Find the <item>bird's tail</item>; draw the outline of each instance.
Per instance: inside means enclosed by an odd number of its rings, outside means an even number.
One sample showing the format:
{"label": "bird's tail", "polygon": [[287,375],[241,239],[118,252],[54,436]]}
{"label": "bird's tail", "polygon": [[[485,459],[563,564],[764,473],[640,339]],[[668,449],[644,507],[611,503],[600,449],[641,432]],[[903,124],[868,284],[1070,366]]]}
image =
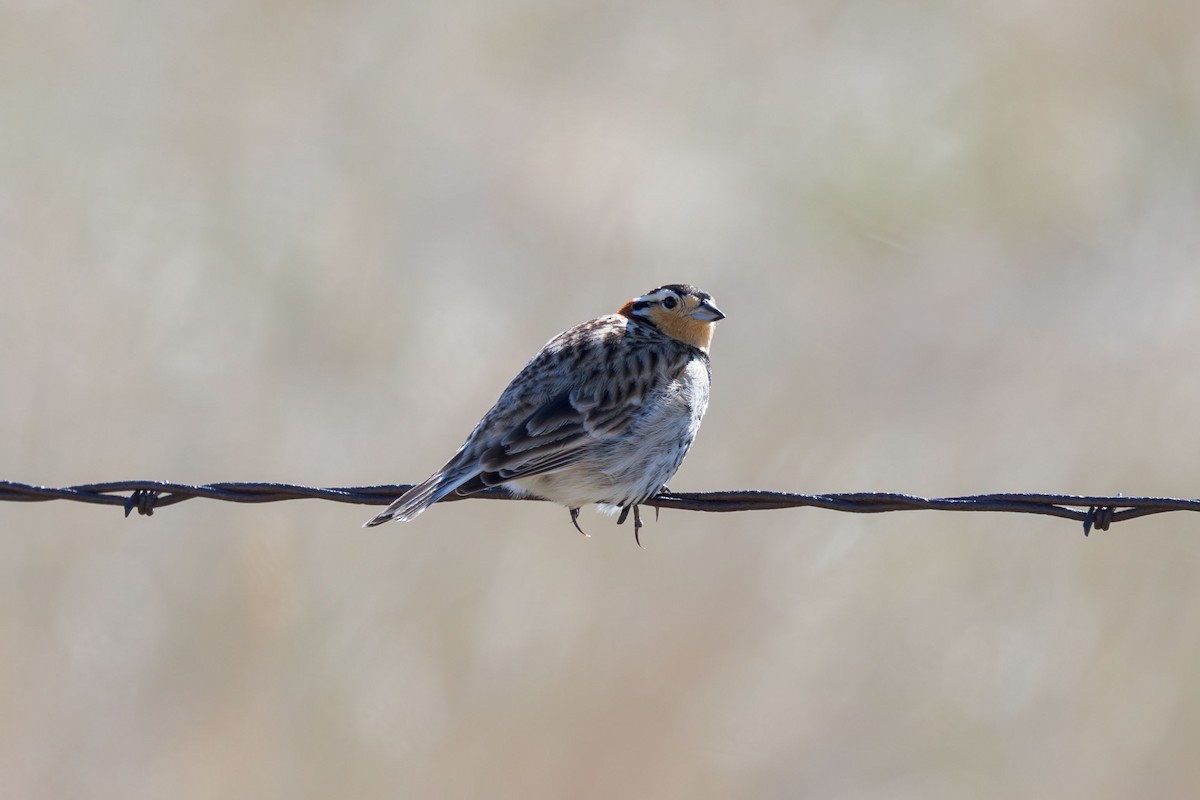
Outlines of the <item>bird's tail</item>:
{"label": "bird's tail", "polygon": [[407,522],[415,518],[430,506],[452,492],[468,480],[472,476],[447,474],[444,470],[436,473],[421,483],[411,488],[375,517],[365,523],[363,527],[373,527],[395,519]]}

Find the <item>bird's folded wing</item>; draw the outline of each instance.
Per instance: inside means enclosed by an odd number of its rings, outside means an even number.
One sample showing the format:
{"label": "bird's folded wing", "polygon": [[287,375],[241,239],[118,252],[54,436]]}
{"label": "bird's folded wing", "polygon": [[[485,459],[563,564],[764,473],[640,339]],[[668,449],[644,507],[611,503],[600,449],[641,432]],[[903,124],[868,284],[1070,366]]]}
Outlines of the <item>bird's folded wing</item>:
{"label": "bird's folded wing", "polygon": [[585,455],[587,447],[617,434],[626,428],[641,407],[641,395],[634,398],[625,395],[618,403],[611,393],[592,390],[585,386],[556,395],[513,425],[502,435],[493,440],[480,455],[481,477],[485,485],[492,485],[518,478],[564,469]]}

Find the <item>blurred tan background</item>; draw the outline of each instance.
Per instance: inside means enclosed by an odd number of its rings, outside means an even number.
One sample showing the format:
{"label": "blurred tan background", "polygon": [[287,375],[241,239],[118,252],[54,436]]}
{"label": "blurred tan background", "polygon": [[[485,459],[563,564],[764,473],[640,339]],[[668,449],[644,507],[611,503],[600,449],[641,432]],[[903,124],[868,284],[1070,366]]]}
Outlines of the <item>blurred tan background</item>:
{"label": "blurred tan background", "polygon": [[[0,478],[54,485],[121,479],[288,481],[324,486],[420,480],[448,457],[518,368],[553,334],[665,282],[689,281],[710,290],[728,315],[714,342],[714,394],[703,432],[672,487],[965,494],[1008,490],[1200,497],[1200,6],[1185,2],[636,2],[282,3],[9,0],[0,6]],[[360,530],[376,509],[306,501],[255,507],[194,500],[147,518],[65,503],[0,506],[0,796],[37,798],[492,797],[1122,798],[1184,796],[1200,786],[1200,517],[1178,514],[1133,521],[1087,539],[1068,521],[1018,516],[917,513],[860,517],[815,510],[723,515],[665,512],[636,549],[629,528],[587,511],[582,539],[559,507],[530,503],[453,503],[408,524]]]}

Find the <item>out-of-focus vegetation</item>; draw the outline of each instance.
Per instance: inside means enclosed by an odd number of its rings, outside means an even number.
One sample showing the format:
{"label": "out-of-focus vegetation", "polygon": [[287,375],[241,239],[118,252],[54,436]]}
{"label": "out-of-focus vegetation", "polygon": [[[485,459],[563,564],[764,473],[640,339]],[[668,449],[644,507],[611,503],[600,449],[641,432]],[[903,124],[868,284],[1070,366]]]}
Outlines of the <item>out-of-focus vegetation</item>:
{"label": "out-of-focus vegetation", "polygon": [[[900,491],[938,495],[1015,490],[1200,496],[1200,7],[1185,2],[764,2],[163,3],[16,1],[0,9],[0,477],[56,485],[112,479],[265,480],[342,485],[420,480],[448,457],[516,370],[551,335],[659,284],[686,280],[710,290],[729,317],[717,333],[710,417],[672,488]],[[589,512],[583,540],[556,506],[475,502],[436,507],[413,524],[358,530],[371,509],[300,502],[252,508],[199,501],[127,521],[114,509],[53,504],[0,506],[0,794],[9,797],[535,797],[1108,798],[1181,796],[1200,784],[1200,526],[1186,514],[1139,520],[1084,539],[1078,527],[1053,519],[917,513],[859,517],[812,510],[728,515],[665,513],[641,537]]]}

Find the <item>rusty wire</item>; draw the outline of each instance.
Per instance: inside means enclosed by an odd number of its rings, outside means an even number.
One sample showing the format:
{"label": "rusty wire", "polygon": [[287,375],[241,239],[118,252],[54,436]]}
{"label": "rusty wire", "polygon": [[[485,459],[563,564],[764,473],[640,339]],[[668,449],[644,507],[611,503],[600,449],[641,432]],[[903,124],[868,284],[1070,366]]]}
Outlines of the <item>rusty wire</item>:
{"label": "rusty wire", "polygon": [[[1107,530],[1112,523],[1144,516],[1177,511],[1200,511],[1200,500],[1155,497],[1087,496],[1032,493],[1003,493],[941,498],[926,498],[896,493],[847,493],[809,494],[756,490],[703,492],[663,492],[645,503],[649,507],[708,512],[727,512],[811,507],[853,513],[877,513],[918,510],[1020,513],[1056,516],[1082,523],[1086,536],[1092,529]],[[316,499],[360,505],[387,505],[412,485],[319,488],[291,484],[232,482],[195,485],[158,481],[138,480],[85,484],[61,488],[46,487],[0,480],[0,501],[35,502],[62,500],[123,507],[126,516],[135,510],[142,515],[152,515],[156,509],[195,498],[247,503],[265,503],[301,499]],[[490,489],[471,496],[488,499],[517,499],[502,489]],[[452,494],[441,502],[469,499]]]}

